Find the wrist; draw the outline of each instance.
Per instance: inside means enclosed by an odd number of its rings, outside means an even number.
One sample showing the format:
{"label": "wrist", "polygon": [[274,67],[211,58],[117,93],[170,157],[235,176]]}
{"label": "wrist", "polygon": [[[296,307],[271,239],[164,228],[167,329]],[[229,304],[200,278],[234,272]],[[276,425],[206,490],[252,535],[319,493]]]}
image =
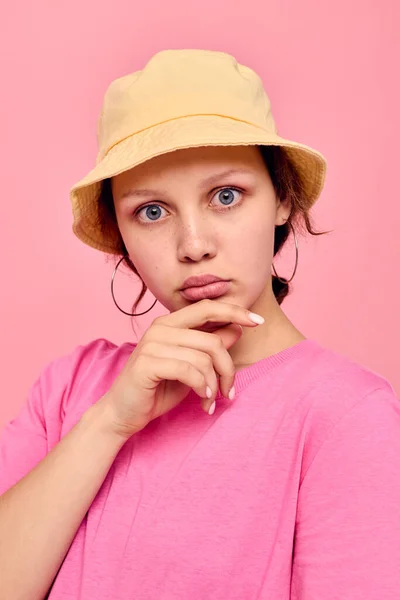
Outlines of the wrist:
{"label": "wrist", "polygon": [[109,405],[105,402],[104,397],[102,397],[84,413],[81,419],[82,423],[95,431],[97,435],[101,436],[118,452],[129,438],[117,431],[113,424],[113,419]]}

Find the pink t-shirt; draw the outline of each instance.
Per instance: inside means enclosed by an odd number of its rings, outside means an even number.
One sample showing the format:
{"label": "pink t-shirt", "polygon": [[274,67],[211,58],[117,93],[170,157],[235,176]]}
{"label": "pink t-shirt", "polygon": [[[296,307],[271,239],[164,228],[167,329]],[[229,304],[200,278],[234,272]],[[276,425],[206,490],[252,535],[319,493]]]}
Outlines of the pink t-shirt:
{"label": "pink t-shirt", "polygon": [[[120,451],[79,528],[49,594],[49,600],[393,600],[400,598],[400,402],[386,379],[307,339],[236,373],[236,398],[232,403],[218,395],[215,415],[209,416],[201,408],[199,398],[192,390],[177,407],[155,420],[128,441]],[[105,339],[97,339],[50,363],[42,370],[18,416],[3,429],[0,444],[0,494],[10,487],[38,463],[77,422],[83,413],[105,393],[135,347],[128,342],[118,347]]]}

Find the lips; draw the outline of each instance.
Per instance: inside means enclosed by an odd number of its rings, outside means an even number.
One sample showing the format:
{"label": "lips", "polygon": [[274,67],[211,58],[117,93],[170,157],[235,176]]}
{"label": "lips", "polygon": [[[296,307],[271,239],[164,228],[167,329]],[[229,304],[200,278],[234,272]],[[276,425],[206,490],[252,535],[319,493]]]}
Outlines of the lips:
{"label": "lips", "polygon": [[223,279],[217,276],[210,274],[204,274],[202,275],[192,276],[186,279],[182,284],[181,291],[188,288],[204,286],[217,282],[224,281]]}
{"label": "lips", "polygon": [[230,282],[228,281],[219,280],[214,282],[207,285],[198,286],[185,288],[185,289],[181,291],[182,296],[188,300],[194,301],[198,301],[204,299],[212,299],[217,298],[223,295],[228,291],[230,286]]}

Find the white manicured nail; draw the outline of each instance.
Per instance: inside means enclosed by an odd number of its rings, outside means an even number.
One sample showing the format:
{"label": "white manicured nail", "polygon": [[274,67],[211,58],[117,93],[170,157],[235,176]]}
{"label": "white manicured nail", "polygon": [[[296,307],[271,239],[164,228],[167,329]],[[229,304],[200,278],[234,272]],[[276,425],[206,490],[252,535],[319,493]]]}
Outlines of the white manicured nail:
{"label": "white manicured nail", "polygon": [[255,313],[249,313],[249,318],[254,322],[258,324],[263,324],[265,320],[262,316]]}

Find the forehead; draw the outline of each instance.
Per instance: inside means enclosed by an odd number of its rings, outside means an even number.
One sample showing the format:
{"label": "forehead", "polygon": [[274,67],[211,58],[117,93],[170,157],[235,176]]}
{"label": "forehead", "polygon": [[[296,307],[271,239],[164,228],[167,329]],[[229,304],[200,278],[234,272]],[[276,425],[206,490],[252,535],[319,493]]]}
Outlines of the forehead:
{"label": "forehead", "polygon": [[256,172],[265,168],[259,149],[255,146],[209,146],[203,147],[181,149],[155,157],[139,165],[112,178],[114,189],[121,190],[132,184],[142,184],[146,182],[161,182],[171,177],[196,177],[203,178],[219,171],[234,169],[250,170]]}

